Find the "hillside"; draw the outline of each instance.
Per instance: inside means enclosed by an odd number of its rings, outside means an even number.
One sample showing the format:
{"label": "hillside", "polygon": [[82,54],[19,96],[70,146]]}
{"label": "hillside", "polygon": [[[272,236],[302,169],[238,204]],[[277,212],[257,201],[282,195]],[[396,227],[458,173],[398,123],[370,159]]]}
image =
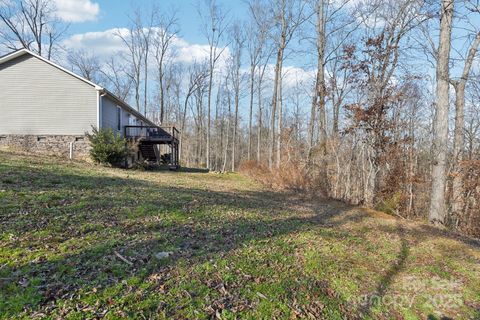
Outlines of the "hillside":
{"label": "hillside", "polygon": [[126,317],[149,318],[289,319],[299,318],[322,319],[364,318],[381,319],[438,319],[445,317],[464,319],[480,319],[480,246],[476,241],[418,223],[401,220],[376,212],[345,205],[337,202],[305,199],[298,195],[270,191],[237,174],[216,174],[199,172],[147,172],[110,169],[78,163],[56,162],[49,158],[0,153],[0,318],[115,318]]}

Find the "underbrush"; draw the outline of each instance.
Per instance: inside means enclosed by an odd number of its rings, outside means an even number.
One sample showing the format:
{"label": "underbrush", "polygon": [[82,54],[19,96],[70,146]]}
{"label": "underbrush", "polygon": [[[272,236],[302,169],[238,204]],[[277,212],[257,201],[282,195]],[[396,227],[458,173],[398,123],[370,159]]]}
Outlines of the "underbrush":
{"label": "underbrush", "polygon": [[[339,174],[325,163],[323,165],[315,164],[309,171],[305,164],[296,160],[285,162],[279,167],[274,166],[270,169],[267,164],[251,160],[241,164],[239,169],[241,173],[271,189],[280,190],[302,191],[319,196],[331,198],[355,205],[363,205],[361,201],[352,196],[354,187],[346,188],[352,192],[337,192]],[[429,202],[428,195],[428,182],[415,176],[411,181],[411,190],[409,191],[408,184],[401,181],[405,168],[401,168],[389,173],[387,177],[383,177],[385,181],[377,191],[375,203],[371,207],[377,210],[391,215],[398,216],[411,220],[425,220]],[[462,162],[459,172],[462,179],[462,215],[452,215],[453,222],[448,227],[465,235],[476,237],[480,237],[480,201],[480,161],[471,160]],[[415,212],[422,209],[422,213]]]}
{"label": "underbrush", "polygon": [[309,191],[312,186],[312,180],[305,169],[303,164],[295,161],[283,163],[280,167],[276,167],[271,169],[265,164],[251,160],[241,164],[240,168],[240,172],[252,179],[270,188],[278,190]]}
{"label": "underbrush", "polygon": [[469,161],[462,161],[460,168],[460,172],[462,180],[462,212],[461,216],[455,217],[458,221],[457,226],[460,232],[471,236],[480,237],[480,164],[480,160],[471,160]]}

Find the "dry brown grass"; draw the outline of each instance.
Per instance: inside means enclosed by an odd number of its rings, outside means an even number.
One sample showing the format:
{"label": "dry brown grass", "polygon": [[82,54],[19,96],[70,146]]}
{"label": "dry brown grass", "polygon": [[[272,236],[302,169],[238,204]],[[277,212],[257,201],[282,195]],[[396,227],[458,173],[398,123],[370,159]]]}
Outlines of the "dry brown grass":
{"label": "dry brown grass", "polygon": [[276,190],[309,191],[312,185],[312,181],[302,164],[296,161],[292,161],[284,163],[278,168],[270,170],[267,165],[251,160],[253,161],[247,161],[241,164],[240,168],[240,172],[254,180]]}

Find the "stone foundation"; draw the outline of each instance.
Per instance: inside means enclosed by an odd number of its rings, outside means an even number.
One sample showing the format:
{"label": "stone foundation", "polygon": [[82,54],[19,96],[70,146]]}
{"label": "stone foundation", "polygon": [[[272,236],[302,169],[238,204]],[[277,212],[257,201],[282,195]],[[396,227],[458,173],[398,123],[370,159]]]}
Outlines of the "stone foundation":
{"label": "stone foundation", "polygon": [[89,155],[90,145],[86,136],[81,135],[77,136],[65,135],[0,135],[0,148],[3,148],[20,151],[37,154],[51,155],[67,159],[70,159],[70,143],[73,143],[73,155],[72,159],[83,160],[89,160]]}

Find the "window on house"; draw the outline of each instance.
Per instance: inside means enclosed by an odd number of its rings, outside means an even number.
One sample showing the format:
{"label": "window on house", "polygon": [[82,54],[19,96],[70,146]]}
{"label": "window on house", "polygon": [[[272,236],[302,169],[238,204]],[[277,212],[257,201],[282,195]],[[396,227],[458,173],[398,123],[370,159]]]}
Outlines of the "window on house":
{"label": "window on house", "polygon": [[40,136],[37,137],[37,142],[42,142],[46,141],[46,137]]}
{"label": "window on house", "polygon": [[5,141],[6,140],[6,136],[0,136],[0,141]]}
{"label": "window on house", "polygon": [[121,129],[121,108],[119,107],[117,107],[117,130],[120,131]]}
{"label": "window on house", "polygon": [[84,137],[75,137],[75,141],[78,141],[76,142],[80,141],[84,141]]}

